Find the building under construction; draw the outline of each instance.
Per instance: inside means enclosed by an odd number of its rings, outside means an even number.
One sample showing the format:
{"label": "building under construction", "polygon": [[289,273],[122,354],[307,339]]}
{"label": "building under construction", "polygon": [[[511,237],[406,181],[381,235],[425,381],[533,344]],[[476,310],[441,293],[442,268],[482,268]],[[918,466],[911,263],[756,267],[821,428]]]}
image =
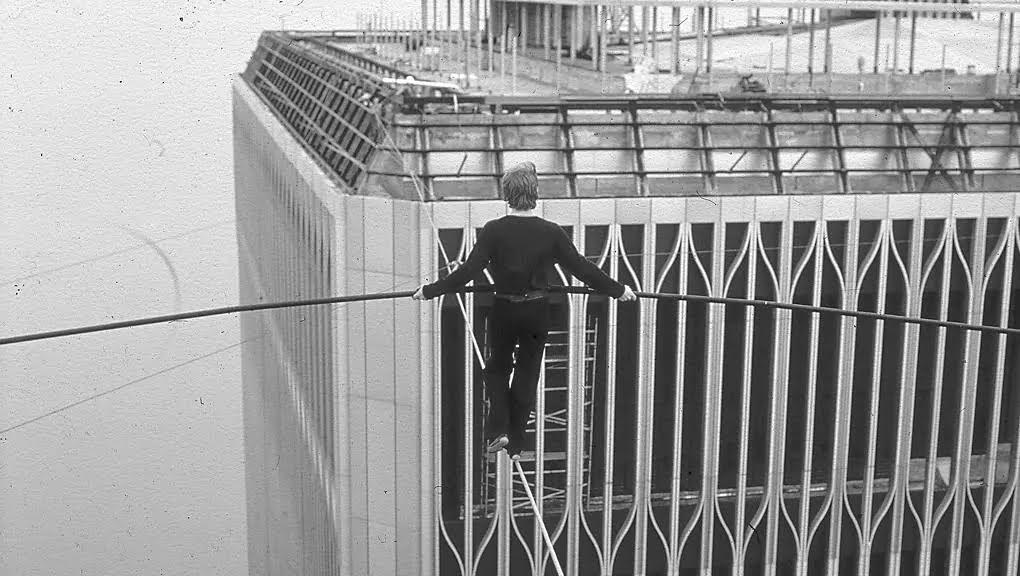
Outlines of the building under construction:
{"label": "building under construction", "polygon": [[[486,456],[481,438],[487,410],[480,374],[491,295],[479,291],[420,303],[407,298],[325,307],[279,309],[243,316],[249,558],[252,573],[449,575],[866,574],[1015,575],[1020,562],[1020,338],[1003,334],[810,311],[660,298],[625,304],[595,295],[558,295],[530,441],[517,474],[504,455]],[[467,255],[482,224],[505,213],[499,178],[506,167],[531,160],[540,171],[541,215],[564,226],[583,254],[620,281],[644,292],[766,301],[1002,327],[1020,327],[1020,111],[1006,67],[1012,58],[1012,3],[972,1],[971,13],[1003,13],[1001,72],[989,75],[831,74],[824,94],[789,75],[723,93],[690,78],[705,74],[716,4],[692,2],[480,2],[461,3],[467,16],[428,0],[422,20],[408,25],[365,17],[359,30],[264,33],[234,88],[235,166],[242,300],[250,302],[413,290]],[[643,90],[624,91],[641,52],[682,50],[672,31],[642,24],[641,8],[653,6],[679,21],[695,15],[696,66],[646,70]],[[798,34],[840,25],[845,2],[776,0],[760,7],[819,10]],[[931,4],[863,1],[862,8],[909,22]],[[743,71],[717,69],[715,78],[739,78]]]}

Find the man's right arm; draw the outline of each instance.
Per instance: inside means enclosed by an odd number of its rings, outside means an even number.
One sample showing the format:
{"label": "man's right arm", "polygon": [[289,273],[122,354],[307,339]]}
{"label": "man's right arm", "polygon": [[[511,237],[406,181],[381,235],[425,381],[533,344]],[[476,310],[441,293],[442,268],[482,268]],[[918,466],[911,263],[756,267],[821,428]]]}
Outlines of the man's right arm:
{"label": "man's right arm", "polygon": [[557,259],[570,273],[598,292],[607,294],[618,299],[626,291],[626,287],[609,276],[579,253],[571,240],[562,229],[556,226],[558,232],[557,241]]}

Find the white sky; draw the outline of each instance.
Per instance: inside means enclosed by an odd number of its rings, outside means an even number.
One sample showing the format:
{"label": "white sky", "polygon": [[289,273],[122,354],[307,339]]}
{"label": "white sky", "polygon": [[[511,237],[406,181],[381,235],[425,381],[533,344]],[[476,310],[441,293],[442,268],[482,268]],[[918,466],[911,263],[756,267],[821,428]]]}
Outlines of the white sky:
{"label": "white sky", "polygon": [[[0,11],[0,332],[5,335],[237,303],[238,278],[235,234],[230,83],[250,57],[260,31],[267,28],[318,29],[353,27],[359,14],[379,10],[405,19],[418,11],[418,0],[219,0],[163,1],[1,0]],[[16,346],[0,350],[0,429],[143,377],[139,384],[0,436],[0,574],[204,574],[247,574],[239,361],[236,348],[153,377],[154,373],[238,343],[237,318],[220,318]],[[719,44],[720,56],[739,57],[738,50]]]}

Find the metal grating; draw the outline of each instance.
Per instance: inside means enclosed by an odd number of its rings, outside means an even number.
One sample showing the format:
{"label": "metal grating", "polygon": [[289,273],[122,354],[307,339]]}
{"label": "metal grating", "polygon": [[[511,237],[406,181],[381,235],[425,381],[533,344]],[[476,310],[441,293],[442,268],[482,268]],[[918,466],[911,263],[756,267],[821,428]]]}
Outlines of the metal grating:
{"label": "metal grating", "polygon": [[348,190],[357,190],[376,151],[376,145],[381,134],[381,105],[394,92],[373,75],[380,72],[380,66],[370,61],[328,46],[324,41],[291,37],[283,33],[266,32],[260,38],[257,48],[243,76],[272,108],[281,120],[325,169]]}

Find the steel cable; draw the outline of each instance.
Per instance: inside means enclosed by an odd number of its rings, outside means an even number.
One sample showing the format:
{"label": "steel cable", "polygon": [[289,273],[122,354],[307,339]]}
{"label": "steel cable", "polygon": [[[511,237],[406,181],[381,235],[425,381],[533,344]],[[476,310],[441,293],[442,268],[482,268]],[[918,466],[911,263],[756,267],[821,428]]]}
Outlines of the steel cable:
{"label": "steel cable", "polygon": [[[208,309],[50,331],[0,338],[0,346],[61,337],[219,315],[294,307],[338,304],[410,297],[415,291],[396,291],[300,300],[252,304]],[[735,305],[837,315],[865,319],[899,322],[927,326],[985,332],[1020,337],[1020,328],[1003,327],[863,311],[763,300],[652,292],[634,292],[639,298],[684,301],[696,303]],[[584,287],[549,287],[551,293],[585,294],[594,295],[598,294]],[[491,292],[493,286],[477,285],[460,289],[456,293],[477,292]]]}

